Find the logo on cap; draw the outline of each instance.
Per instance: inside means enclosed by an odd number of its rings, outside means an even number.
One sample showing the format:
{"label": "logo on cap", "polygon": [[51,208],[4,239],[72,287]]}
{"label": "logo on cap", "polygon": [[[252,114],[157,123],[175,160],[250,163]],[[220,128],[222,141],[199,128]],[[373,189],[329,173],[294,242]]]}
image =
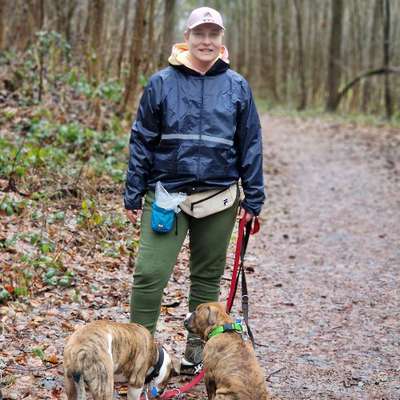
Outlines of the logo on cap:
{"label": "logo on cap", "polygon": [[203,17],[203,19],[212,19],[212,14],[211,16],[210,12],[207,12]]}

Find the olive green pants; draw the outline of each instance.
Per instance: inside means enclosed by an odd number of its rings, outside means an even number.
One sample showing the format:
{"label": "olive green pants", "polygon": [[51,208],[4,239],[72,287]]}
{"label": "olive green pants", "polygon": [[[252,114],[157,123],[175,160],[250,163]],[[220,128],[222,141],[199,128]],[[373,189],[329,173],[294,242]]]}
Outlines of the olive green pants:
{"label": "olive green pants", "polygon": [[159,316],[163,292],[168,282],[185,238],[189,231],[190,255],[190,278],[189,311],[193,311],[202,302],[218,301],[220,289],[220,281],[226,265],[226,254],[233,228],[235,223],[238,201],[228,209],[204,218],[197,219],[180,212],[177,216],[177,228],[168,233],[155,233],[151,227],[151,205],[154,200],[154,193],[149,192],[146,196],[141,219],[141,228],[139,248],[135,266],[130,308],[131,312],[131,322],[141,323],[154,334]]}

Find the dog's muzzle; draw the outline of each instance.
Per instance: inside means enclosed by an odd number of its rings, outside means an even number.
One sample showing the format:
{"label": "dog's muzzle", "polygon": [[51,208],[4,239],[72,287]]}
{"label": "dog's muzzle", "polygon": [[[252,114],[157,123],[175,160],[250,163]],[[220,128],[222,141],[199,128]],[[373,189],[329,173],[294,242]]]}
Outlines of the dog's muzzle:
{"label": "dog's muzzle", "polygon": [[189,330],[190,323],[190,319],[191,319],[193,313],[188,313],[185,318],[184,323],[184,325],[185,329]]}

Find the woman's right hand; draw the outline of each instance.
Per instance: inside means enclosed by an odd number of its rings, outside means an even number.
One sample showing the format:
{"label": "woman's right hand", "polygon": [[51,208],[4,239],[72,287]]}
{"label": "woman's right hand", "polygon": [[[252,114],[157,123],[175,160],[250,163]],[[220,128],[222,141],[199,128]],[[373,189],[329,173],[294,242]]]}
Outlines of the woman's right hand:
{"label": "woman's right hand", "polygon": [[138,219],[141,216],[142,210],[126,210],[126,214],[127,218],[131,221],[133,225],[137,225]]}

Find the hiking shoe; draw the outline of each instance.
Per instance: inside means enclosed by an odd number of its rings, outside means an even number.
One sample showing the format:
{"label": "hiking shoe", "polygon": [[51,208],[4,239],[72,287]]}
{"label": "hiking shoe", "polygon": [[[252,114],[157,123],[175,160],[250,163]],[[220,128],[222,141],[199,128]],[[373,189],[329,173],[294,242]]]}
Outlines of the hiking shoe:
{"label": "hiking shoe", "polygon": [[183,374],[187,374],[191,375],[196,373],[196,368],[202,361],[203,357],[202,353],[204,345],[203,341],[201,340],[199,336],[195,335],[189,333],[186,344],[185,354],[181,360],[181,371]]}

